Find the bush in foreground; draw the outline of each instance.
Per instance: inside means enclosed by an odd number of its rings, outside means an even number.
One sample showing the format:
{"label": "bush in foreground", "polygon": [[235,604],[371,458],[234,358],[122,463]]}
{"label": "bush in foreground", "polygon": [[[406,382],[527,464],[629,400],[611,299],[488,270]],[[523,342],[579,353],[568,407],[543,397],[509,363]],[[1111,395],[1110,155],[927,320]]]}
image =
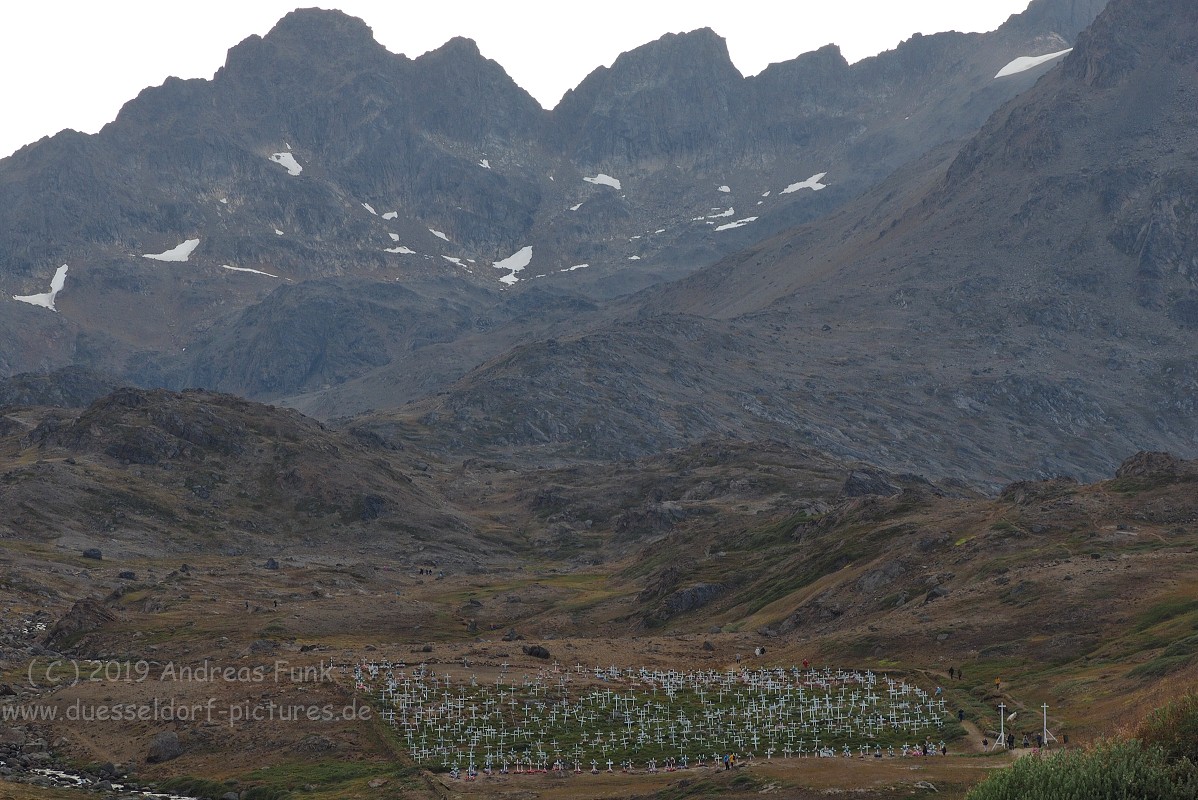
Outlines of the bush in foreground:
{"label": "bush in foreground", "polygon": [[1155,746],[1163,749],[1167,758],[1174,760],[1185,758],[1198,765],[1198,690],[1192,690],[1148,714],[1136,731],[1135,737],[1146,746]]}
{"label": "bush in foreground", "polygon": [[1171,761],[1162,748],[1142,746],[1138,740],[1116,741],[1103,742],[1090,750],[1060,751],[1051,755],[1023,757],[1008,768],[995,772],[969,792],[966,800],[1147,800],[1194,800],[1198,795],[1198,770],[1187,759]]}

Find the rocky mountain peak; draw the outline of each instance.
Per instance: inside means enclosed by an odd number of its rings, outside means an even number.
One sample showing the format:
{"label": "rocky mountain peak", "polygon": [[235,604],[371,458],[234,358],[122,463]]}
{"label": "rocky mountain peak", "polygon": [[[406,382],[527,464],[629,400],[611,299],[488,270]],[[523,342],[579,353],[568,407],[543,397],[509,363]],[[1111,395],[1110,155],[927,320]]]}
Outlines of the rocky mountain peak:
{"label": "rocky mountain peak", "polygon": [[339,75],[379,68],[382,62],[394,59],[408,60],[390,53],[374,40],[372,29],[362,20],[339,11],[327,11],[319,9],[302,9],[287,14],[263,37],[252,35],[228,51],[225,65],[217,72],[216,80],[224,79],[251,85],[260,81],[283,81],[287,83],[305,83],[320,75]]}
{"label": "rocky mountain peak", "polygon": [[611,70],[614,75],[627,79],[660,76],[668,77],[685,74],[696,68],[710,76],[720,76],[726,79],[742,77],[732,62],[728,52],[726,40],[709,28],[703,28],[683,33],[668,33],[656,40],[619,56],[613,64]]}
{"label": "rocky mountain peak", "polygon": [[712,148],[730,117],[734,100],[730,97],[743,78],[730,59],[725,40],[706,28],[687,33],[667,35],[619,56],[610,68],[601,67],[592,72],[575,90],[567,92],[553,113],[567,147],[572,143],[577,158],[588,163],[665,161],[687,160],[696,150]]}
{"label": "rocky mountain peak", "polygon": [[1118,84],[1136,68],[1143,58],[1166,53],[1173,61],[1193,63],[1198,57],[1198,6],[1185,0],[1113,0],[1091,27],[1079,35],[1077,45],[1064,64],[1065,75],[1096,88],[1109,88]]}
{"label": "rocky mountain peak", "polygon": [[431,51],[422,56],[418,60],[446,58],[461,58],[482,59],[483,57],[476,42],[471,38],[459,36],[455,36],[445,42],[442,46]]}
{"label": "rocky mountain peak", "polygon": [[1090,25],[1110,0],[1033,0],[1025,11],[1011,16],[1003,26],[1001,30],[1013,30],[1038,33],[1051,31],[1071,41],[1082,31]]}
{"label": "rocky mountain peak", "polygon": [[525,90],[516,84],[499,63],[484,56],[471,38],[454,37],[438,48],[415,59],[413,80],[421,86],[421,91],[437,94],[422,96],[413,106],[412,113],[419,117],[434,108],[440,113],[452,108],[452,119],[432,115],[432,124],[451,136],[465,129],[477,130],[478,135],[482,136],[482,126],[492,130],[497,127],[505,133],[521,131],[525,133],[539,125],[543,110],[537,101]]}
{"label": "rocky mountain peak", "polygon": [[374,39],[373,30],[361,19],[337,10],[325,10],[317,8],[295,10],[284,16],[264,37],[265,41],[280,47],[297,47],[306,51],[313,57],[326,58],[337,54],[378,46]]}

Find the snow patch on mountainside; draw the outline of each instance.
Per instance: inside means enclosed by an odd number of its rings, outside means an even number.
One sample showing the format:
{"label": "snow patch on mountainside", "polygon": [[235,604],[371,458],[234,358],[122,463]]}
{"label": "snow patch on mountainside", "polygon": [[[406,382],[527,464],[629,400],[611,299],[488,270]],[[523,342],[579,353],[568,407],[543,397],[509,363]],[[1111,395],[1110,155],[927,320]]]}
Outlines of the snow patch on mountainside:
{"label": "snow patch on mountainside", "polygon": [[239,272],[256,274],[274,278],[278,278],[279,276],[262,271],[249,268],[238,267],[229,265],[221,265],[222,269]]}
{"label": "snow patch on mountainside", "polygon": [[568,272],[589,267],[589,263],[583,263],[564,268],[558,271],[560,272]]}
{"label": "snow patch on mountainside", "polygon": [[806,188],[818,191],[828,187],[820,181],[828,174],[826,172],[814,175],[804,181],[791,184],[781,191],[780,194],[788,194]]}
{"label": "snow patch on mountainside", "polygon": [[724,193],[731,193],[731,188],[727,185],[722,185],[718,187],[717,191]]}
{"label": "snow patch on mountainside", "polygon": [[489,160],[484,158],[478,162],[479,166],[487,169],[491,169],[491,164],[490,166]]}
{"label": "snow patch on mountainside", "polygon": [[708,219],[709,218],[713,219],[718,218],[730,217],[734,215],[735,211],[733,207],[729,207],[729,208],[721,212],[709,215]]}
{"label": "snow patch on mountainside", "polygon": [[502,270],[508,270],[509,274],[501,277],[500,281],[511,286],[518,281],[517,273],[523,271],[531,262],[533,254],[533,246],[525,246],[512,255],[493,264],[495,268]]}
{"label": "snow patch on mountainside", "polygon": [[392,220],[398,217],[398,212],[394,211],[390,211],[392,212],[387,212],[382,215],[382,219],[387,220]]}
{"label": "snow patch on mountainside", "polygon": [[445,241],[449,241],[448,236],[444,233],[440,231],[436,230],[432,228],[428,228],[429,232],[435,236]]}
{"label": "snow patch on mountainside", "polygon": [[1066,55],[1072,48],[1035,57],[1025,56],[1014,59],[1002,68],[994,77],[996,79],[1023,72]]}
{"label": "snow patch on mountainside", "polygon": [[166,262],[186,262],[191,254],[200,242],[199,238],[187,240],[173,248],[162,253],[154,254],[144,254],[143,257],[149,259]]}
{"label": "snow patch on mountainside", "polygon": [[584,177],[584,181],[598,185],[605,185],[620,190],[622,187],[621,181],[611,176],[604,173],[600,173],[593,177]]}
{"label": "snow patch on mountainside", "polygon": [[270,159],[284,167],[292,176],[298,176],[302,171],[302,167],[290,152],[275,153],[271,155]]}
{"label": "snow patch on mountainside", "polygon": [[755,221],[759,218],[755,216],[751,216],[729,223],[718,226],[714,229],[716,232],[742,227]]}
{"label": "snow patch on mountainside", "polygon": [[363,202],[361,204],[363,208],[373,215],[377,216],[378,215],[375,209],[368,203]]}
{"label": "snow patch on mountainside", "polygon": [[56,296],[65,287],[65,279],[69,265],[63,264],[56,271],[51,280],[49,292],[25,296],[13,296],[13,300],[37,306],[56,312],[55,301]]}
{"label": "snow patch on mountainside", "polygon": [[391,248],[385,248],[384,252],[395,254],[414,254],[416,252],[405,246],[398,246]]}

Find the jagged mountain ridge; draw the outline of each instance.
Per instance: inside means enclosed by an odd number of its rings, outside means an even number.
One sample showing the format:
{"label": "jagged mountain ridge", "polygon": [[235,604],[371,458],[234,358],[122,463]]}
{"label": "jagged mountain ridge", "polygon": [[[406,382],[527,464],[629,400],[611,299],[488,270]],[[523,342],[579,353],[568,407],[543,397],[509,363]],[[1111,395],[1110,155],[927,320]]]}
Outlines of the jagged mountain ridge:
{"label": "jagged mountain ridge", "polygon": [[[599,447],[634,455],[714,435],[775,436],[895,469],[961,477],[993,486],[1027,475],[1102,475],[1135,450],[1173,448],[1189,455],[1198,447],[1194,416],[1198,377],[1192,365],[1195,218],[1188,198],[1198,183],[1194,110],[1198,79],[1189,45],[1198,33],[1198,15],[1190,5],[1164,0],[1122,0],[1109,6],[1058,68],[999,110],[963,147],[942,147],[817,224],[800,227],[650,294],[618,321],[553,345],[538,344],[481,368],[449,392],[412,410],[443,444],[480,440],[544,458],[580,449],[595,456]],[[648,390],[628,392],[613,376],[637,375]],[[541,398],[535,411],[504,400],[523,396]],[[661,370],[668,363],[669,382],[651,382]],[[639,429],[656,432],[663,441],[647,442]],[[689,427],[659,423],[685,415]],[[506,440],[490,429],[504,424]]]}
{"label": "jagged mountain ridge", "polygon": [[[213,80],[170,80],[133,100],[97,137],[67,132],[25,148],[0,165],[0,331],[15,345],[0,356],[2,374],[76,363],[151,385],[183,386],[237,372],[209,332],[238,325],[240,310],[262,302],[277,303],[276,282],[345,277],[393,281],[433,294],[444,278],[484,287],[494,295],[482,308],[504,302],[492,262],[532,245],[533,258],[515,292],[532,277],[591,297],[618,294],[703,265],[770,233],[823,213],[939,138],[975,127],[1001,99],[1029,85],[1036,71],[995,82],[994,71],[1012,57],[1061,46],[1100,5],[1038,0],[1030,10],[1070,6],[1045,28],[1016,16],[995,34],[927,36],[853,66],[831,48],[771,68],[757,78],[740,78],[719,38],[709,31],[663,37],[598,70],[552,112],[545,112],[468,40],[454,40],[416,60],[394,55],[375,43],[366,24],[336,12],[296,11],[265,35],[238,44]],[[6,299],[42,290],[49,271],[60,263],[71,264],[56,315]],[[267,397],[322,390],[325,377],[269,385],[232,380],[217,387]],[[373,383],[432,385],[429,363],[408,363],[401,374],[377,375]],[[305,400],[305,409],[361,408],[388,404],[384,391],[365,399]],[[141,257],[200,239],[186,264],[165,266]],[[825,192],[780,190],[821,171],[830,172]],[[692,76],[707,78],[719,113],[708,117]],[[894,134],[896,109],[913,105],[911,131]],[[362,373],[333,369],[334,384]],[[473,344],[454,359],[472,365]],[[605,173],[622,182],[618,191],[599,177]],[[309,350],[299,358],[317,362],[323,354]],[[387,368],[366,364],[368,376]]]}

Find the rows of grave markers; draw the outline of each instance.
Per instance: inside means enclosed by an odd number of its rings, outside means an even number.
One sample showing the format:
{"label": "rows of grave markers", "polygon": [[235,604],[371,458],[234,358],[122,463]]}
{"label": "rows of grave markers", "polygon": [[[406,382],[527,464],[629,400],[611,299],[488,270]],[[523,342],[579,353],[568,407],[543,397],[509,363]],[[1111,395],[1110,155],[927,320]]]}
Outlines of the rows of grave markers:
{"label": "rows of grave markers", "polygon": [[505,663],[493,681],[436,672],[424,664],[359,663],[350,669],[356,687],[376,699],[383,720],[392,725],[413,759],[425,766],[475,774],[479,768],[502,773],[559,770],[599,772],[645,764],[654,772],[658,763],[684,767],[707,763],[733,751],[749,758],[828,756],[892,756],[920,752],[911,743],[937,736],[948,717],[943,698],[933,697],[918,686],[869,671],[789,667],[716,671],[685,671],[608,667],[543,668],[534,674],[515,675]]}

